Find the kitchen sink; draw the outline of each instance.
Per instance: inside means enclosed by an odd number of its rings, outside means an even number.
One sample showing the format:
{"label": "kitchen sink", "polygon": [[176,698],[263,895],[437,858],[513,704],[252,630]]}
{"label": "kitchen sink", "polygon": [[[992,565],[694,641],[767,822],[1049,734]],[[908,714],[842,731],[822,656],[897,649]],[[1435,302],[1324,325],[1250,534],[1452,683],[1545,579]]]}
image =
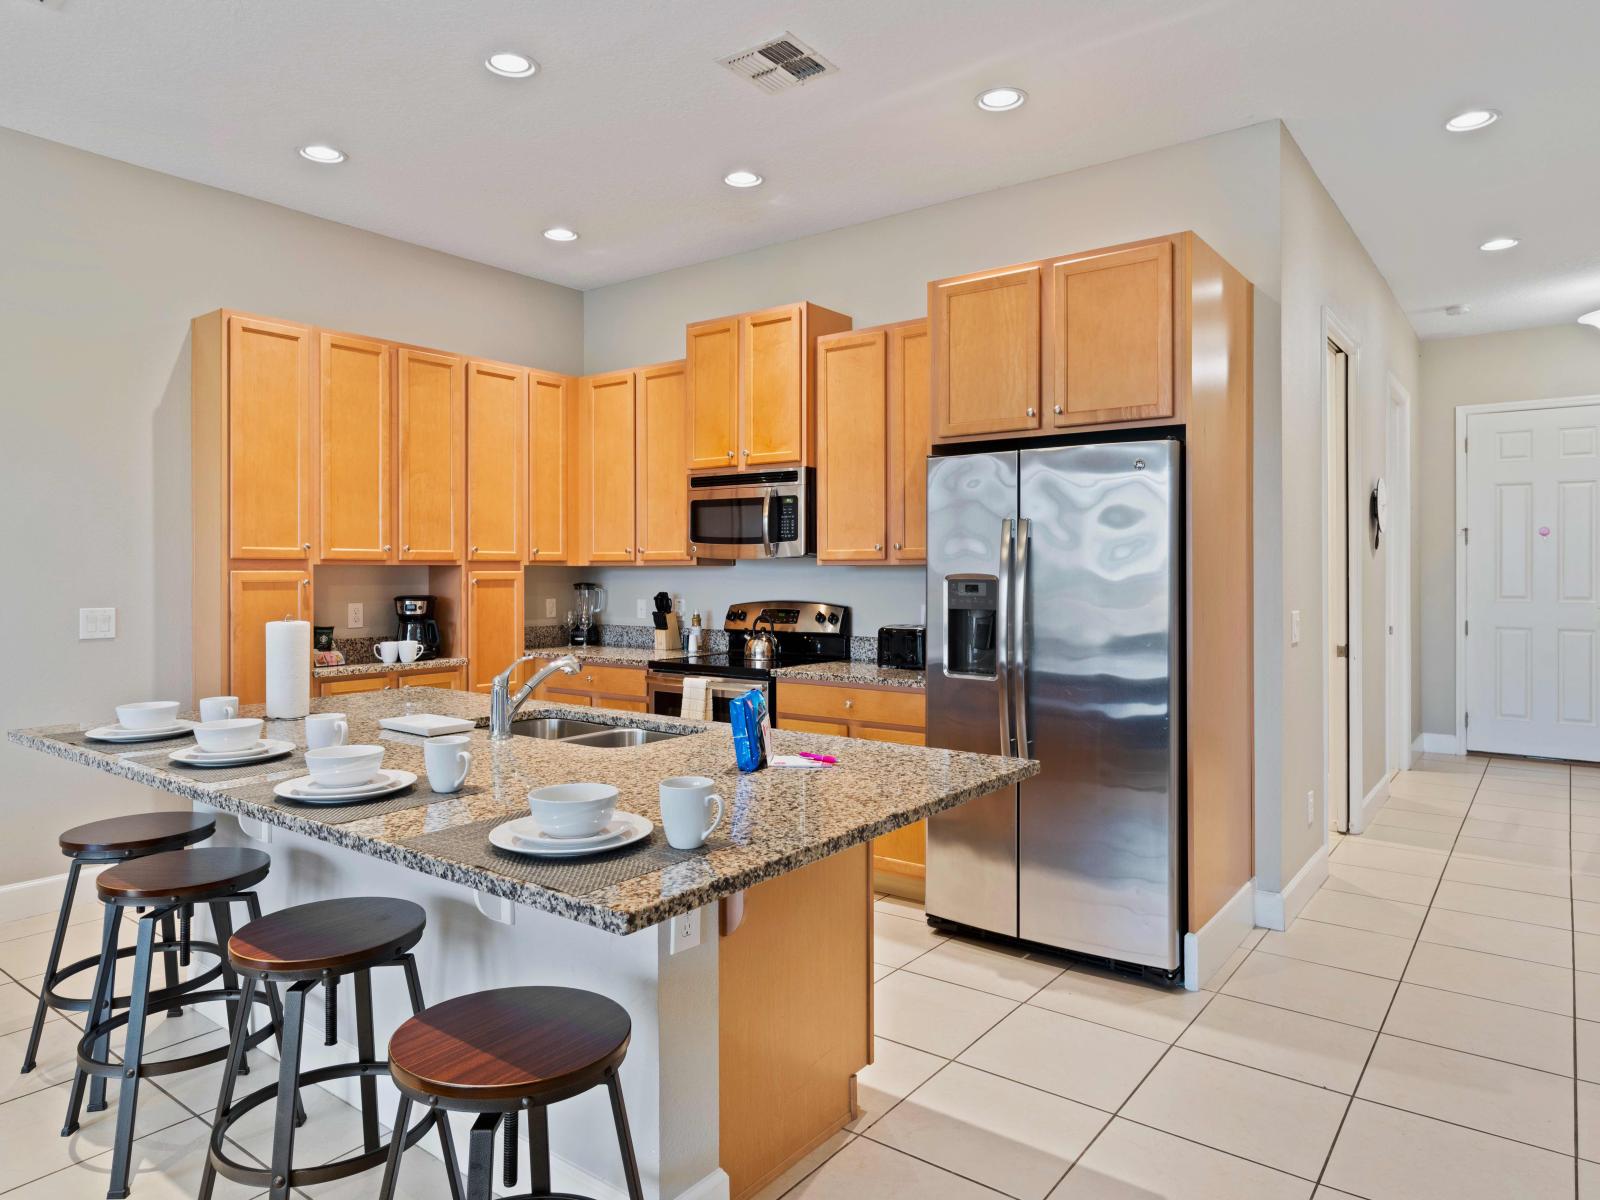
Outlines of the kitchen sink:
{"label": "kitchen sink", "polygon": [[596,732],[588,733],[561,739],[571,744],[599,748],[623,748],[639,746],[672,739],[685,734],[628,727],[606,727]]}
{"label": "kitchen sink", "polygon": [[565,740],[576,736],[609,731],[610,727],[599,723],[569,718],[531,718],[513,721],[510,731],[515,735],[531,737],[543,740]]}

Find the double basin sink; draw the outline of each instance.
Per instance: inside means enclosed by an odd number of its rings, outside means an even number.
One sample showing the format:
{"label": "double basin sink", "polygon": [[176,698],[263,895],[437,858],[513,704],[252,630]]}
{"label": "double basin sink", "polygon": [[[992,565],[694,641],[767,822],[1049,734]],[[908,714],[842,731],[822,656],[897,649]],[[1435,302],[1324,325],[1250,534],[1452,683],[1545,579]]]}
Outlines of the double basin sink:
{"label": "double basin sink", "polygon": [[512,721],[511,734],[593,748],[629,748],[672,739],[686,734],[623,726],[615,726],[571,718],[534,718]]}

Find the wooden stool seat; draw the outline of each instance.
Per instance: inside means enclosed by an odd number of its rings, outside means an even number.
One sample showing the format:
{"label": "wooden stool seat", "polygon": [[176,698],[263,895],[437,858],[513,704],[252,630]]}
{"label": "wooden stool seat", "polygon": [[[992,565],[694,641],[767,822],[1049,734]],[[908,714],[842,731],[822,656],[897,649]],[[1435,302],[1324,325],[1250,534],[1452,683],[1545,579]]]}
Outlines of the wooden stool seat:
{"label": "wooden stool seat", "polygon": [[101,900],[119,904],[164,902],[175,903],[197,899],[213,900],[232,892],[244,891],[265,878],[271,865],[267,853],[251,848],[205,847],[153,854],[120,863],[99,874],[96,884]]}
{"label": "wooden stool seat", "polygon": [[215,833],[215,819],[203,813],[174,811],[145,813],[110,818],[77,826],[62,833],[58,840],[62,852],[70,857],[91,859],[138,856],[183,848],[207,839]]}
{"label": "wooden stool seat", "polygon": [[230,958],[237,969],[287,981],[347,973],[368,964],[389,962],[418,944],[426,927],[426,914],[420,906],[408,900],[379,897],[350,897],[303,903],[251,922],[233,935],[228,945]]}
{"label": "wooden stool seat", "polygon": [[523,1101],[545,1104],[597,1086],[622,1061],[631,1036],[631,1022],[624,1008],[606,997],[576,989],[556,987],[515,987],[479,992],[440,1002],[404,1022],[390,1039],[390,1071],[397,1084],[418,1094],[470,1105],[478,1101],[497,1108]]}

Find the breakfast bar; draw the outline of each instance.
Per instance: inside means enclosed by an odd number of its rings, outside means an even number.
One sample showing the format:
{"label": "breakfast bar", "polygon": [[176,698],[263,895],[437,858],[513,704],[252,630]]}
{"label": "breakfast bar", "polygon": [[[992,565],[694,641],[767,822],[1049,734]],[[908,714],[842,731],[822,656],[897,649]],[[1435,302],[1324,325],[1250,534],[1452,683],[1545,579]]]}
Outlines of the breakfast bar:
{"label": "breakfast bar", "polygon": [[[425,990],[432,999],[525,983],[590,989],[623,1005],[633,1022],[632,1043],[622,1075],[645,1192],[650,1197],[743,1197],[758,1190],[854,1116],[854,1074],[871,1060],[871,839],[1028,777],[1038,769],[1032,761],[775,730],[774,751],[832,754],[837,766],[738,773],[728,726],[610,710],[532,703],[523,710],[506,742],[487,735],[488,697],[471,693],[405,688],[312,701],[312,711],[345,713],[349,742],[384,746],[384,766],[416,773],[412,787],[379,800],[312,806],[278,797],[273,788],[304,773],[304,721],[267,720],[261,736],[293,743],[295,751],[268,764],[207,770],[169,761],[188,739],[117,746],[86,740],[81,725],[13,730],[12,742],[160,789],[222,815],[213,844],[255,845],[269,852],[274,868],[257,890],[267,911],[324,898],[361,895],[404,897],[427,911],[428,937],[417,952]],[[645,841],[608,853],[554,860],[513,855],[489,845],[489,830],[527,813],[531,788],[568,782],[602,782],[618,788],[618,808],[656,826]],[[621,1173],[603,1095],[590,1094],[551,1109],[555,1188],[600,1196],[620,1194]],[[379,728],[380,718],[421,711],[471,720],[470,765],[460,791],[437,795],[428,786],[421,738]],[[710,777],[727,811],[702,848],[675,850],[660,834],[659,781],[685,775]],[[639,731],[599,745],[559,740],[552,718]],[[403,996],[378,991],[374,998],[380,1040],[407,1015]]]}

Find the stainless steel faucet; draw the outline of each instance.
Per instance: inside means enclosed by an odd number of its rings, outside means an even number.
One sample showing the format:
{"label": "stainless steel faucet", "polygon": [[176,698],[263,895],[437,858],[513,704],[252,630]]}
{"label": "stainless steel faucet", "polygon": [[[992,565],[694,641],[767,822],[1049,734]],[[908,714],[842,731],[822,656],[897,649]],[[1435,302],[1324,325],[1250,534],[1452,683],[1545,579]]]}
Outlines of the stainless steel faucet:
{"label": "stainless steel faucet", "polygon": [[516,714],[532,693],[546,678],[559,671],[568,674],[576,674],[580,668],[579,660],[569,654],[554,660],[538,672],[513,695],[510,691],[510,684],[513,673],[519,665],[542,656],[529,654],[518,658],[493,679],[491,695],[490,736],[493,741],[508,740],[512,735],[510,726]]}

